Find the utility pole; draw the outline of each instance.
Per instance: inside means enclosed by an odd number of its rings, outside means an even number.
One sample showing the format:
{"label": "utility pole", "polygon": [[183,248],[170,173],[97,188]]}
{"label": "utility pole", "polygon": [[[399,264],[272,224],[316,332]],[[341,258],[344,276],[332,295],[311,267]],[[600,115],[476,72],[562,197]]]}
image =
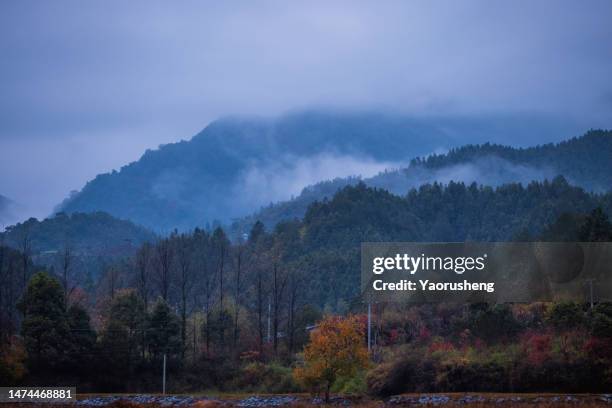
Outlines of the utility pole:
{"label": "utility pole", "polygon": [[166,362],[167,356],[166,358],[166,353],[164,353],[163,358],[163,365],[162,384],[162,394],[165,395],[166,393]]}
{"label": "utility pole", "polygon": [[594,305],[593,285],[593,283],[595,280],[596,279],[590,278],[585,280],[589,283],[590,301],[590,308],[593,309]]}

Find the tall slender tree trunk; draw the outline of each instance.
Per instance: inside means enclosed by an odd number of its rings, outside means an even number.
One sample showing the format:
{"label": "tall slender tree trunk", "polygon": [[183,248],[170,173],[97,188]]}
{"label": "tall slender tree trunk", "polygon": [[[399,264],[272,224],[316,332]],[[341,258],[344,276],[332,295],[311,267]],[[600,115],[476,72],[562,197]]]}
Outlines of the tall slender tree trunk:
{"label": "tall slender tree trunk", "polygon": [[297,285],[292,288],[289,308],[288,325],[288,349],[290,354],[294,353],[293,352],[294,342],[294,336],[295,326],[294,328],[295,310]]}
{"label": "tall slender tree trunk", "polygon": [[187,315],[186,311],[187,303],[186,287],[186,283],[184,280],[182,286],[181,309],[181,358],[184,359],[187,345],[186,341],[186,333]]}
{"label": "tall slender tree trunk", "polygon": [[278,269],[276,261],[273,266],[273,301],[274,305],[273,308],[273,350],[276,355],[278,348],[278,338],[279,322],[279,318],[281,290],[278,274]]}
{"label": "tall slender tree trunk", "polygon": [[224,278],[224,267],[225,249],[225,245],[221,243],[220,256],[219,278],[220,286],[220,310],[219,314],[220,332],[220,342],[223,346],[225,339],[224,340],[225,323],[224,298],[224,290],[223,286]]}
{"label": "tall slender tree trunk", "polygon": [[193,316],[193,353],[192,360],[194,365],[197,359],[197,324],[196,313],[194,313]]}
{"label": "tall slender tree trunk", "polygon": [[210,321],[211,317],[210,312],[210,281],[207,277],[206,284],[206,290],[205,313],[206,322],[205,329],[205,335],[206,355],[209,356],[210,348]]}
{"label": "tall slender tree trunk", "polygon": [[234,350],[237,346],[238,340],[238,324],[240,301],[240,292],[241,258],[242,254],[240,249],[239,249],[237,261],[236,285],[235,300],[235,308],[234,323],[233,338],[233,342]]}
{"label": "tall slender tree trunk", "polygon": [[257,280],[257,305],[258,327],[258,343],[260,355],[263,350],[263,295],[262,280],[262,276],[261,271],[258,271]]}

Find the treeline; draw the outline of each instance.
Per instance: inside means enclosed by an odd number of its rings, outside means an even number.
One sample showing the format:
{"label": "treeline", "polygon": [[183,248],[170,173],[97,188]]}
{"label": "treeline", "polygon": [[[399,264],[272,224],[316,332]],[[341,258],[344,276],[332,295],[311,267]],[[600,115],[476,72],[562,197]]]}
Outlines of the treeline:
{"label": "treeline", "polygon": [[481,241],[505,241],[524,234],[536,236],[548,225],[553,222],[563,213],[585,214],[600,206],[607,215],[612,209],[612,194],[591,194],[578,187],[571,186],[562,176],[551,181],[533,182],[525,186],[518,184],[509,184],[495,188],[477,185],[451,182],[446,185],[437,183],[424,185],[411,191],[404,197],[397,196],[382,190],[369,188],[362,184],[342,189],[329,201],[317,202],[310,206],[304,219],[304,225],[307,230],[308,240],[315,246],[327,246],[333,243],[346,247],[356,246],[363,241],[462,241],[466,240]]}
{"label": "treeline", "polygon": [[30,255],[39,255],[46,252],[57,252],[68,244],[75,253],[87,253],[91,255],[110,254],[116,252],[126,254],[122,247],[129,246],[139,247],[143,242],[154,240],[155,236],[151,231],[136,225],[129,221],[118,219],[104,212],[80,213],[68,214],[60,212],[53,216],[40,221],[35,218],[31,218],[21,223],[8,227],[0,236],[5,244],[22,250],[24,245],[23,240],[27,241],[27,249]]}
{"label": "treeline", "polygon": [[52,273],[59,275],[68,274],[72,286],[77,286],[89,292],[94,291],[100,276],[107,267],[121,259],[132,256],[143,243],[153,241],[157,238],[152,232],[129,221],[121,220],[102,212],[91,213],[58,213],[43,220],[32,218],[7,228],[0,235],[0,245],[5,245],[19,251],[26,257],[31,258],[34,262],[47,268]]}
{"label": "treeline", "polygon": [[[359,243],[366,241],[441,241],[530,239],[612,241],[612,226],[606,215],[611,203],[610,195],[589,194],[559,178],[551,182],[509,185],[494,189],[458,183],[426,185],[402,198],[361,184],[342,189],[331,200],[311,204],[304,219],[279,224],[271,231],[266,231],[262,223],[256,223],[248,235],[231,243],[221,227],[211,231],[197,229],[188,233],[175,232],[155,242],[142,245],[134,256],[108,265],[94,293],[85,293],[71,280],[70,253],[65,251],[65,267],[30,277],[37,269],[26,254],[5,249],[1,258],[3,337],[1,367],[7,378],[37,384],[62,381],[95,391],[158,391],[164,354],[168,364],[169,389],[178,392],[211,388],[289,391],[296,389],[289,368],[307,341],[308,332],[325,313],[363,313],[364,307],[359,298]],[[384,320],[376,319],[375,338],[385,336]],[[479,338],[504,327],[473,330]],[[433,314],[423,323],[427,329],[442,317]],[[413,336],[404,339],[411,344]]]}
{"label": "treeline", "polygon": [[[401,196],[418,187],[438,181],[454,180],[469,183],[473,181],[483,185],[498,186],[510,183],[521,183],[525,186],[535,180],[551,179],[559,175],[569,180],[574,185],[590,191],[601,192],[608,192],[612,183],[612,163],[609,159],[612,155],[612,131],[592,130],[581,136],[559,143],[523,148],[492,144],[470,145],[452,149],[446,154],[433,154],[426,157],[413,159],[408,167],[404,168],[386,170],[372,177],[363,179],[364,183],[370,187],[380,188]],[[321,201],[326,197],[331,198],[339,190],[348,185],[357,185],[361,179],[354,177],[349,177],[318,183],[307,188],[298,196],[288,201],[277,203],[261,209],[253,215],[236,220],[232,226],[232,233],[248,231],[249,225],[260,219],[267,227],[273,227],[276,223],[297,217],[302,218],[309,204],[317,200]]]}
{"label": "treeline", "polygon": [[608,191],[612,181],[612,131],[606,130],[591,130],[581,137],[577,137],[558,143],[525,148],[518,148],[488,143],[480,145],[469,145],[452,149],[447,154],[436,154],[410,161],[413,168],[421,166],[431,169],[438,169],[464,163],[472,162],[480,158],[493,157],[504,159],[514,164],[529,166],[541,170],[549,169],[571,180],[578,185],[591,190],[600,191]]}
{"label": "treeline", "polygon": [[33,269],[41,269],[40,267],[34,266],[30,257],[22,252],[0,244],[0,344],[7,344],[12,336],[16,334],[19,327],[20,318],[17,308],[17,304],[20,299],[30,277]]}
{"label": "treeline", "polygon": [[612,386],[612,303],[600,303],[591,308],[588,304],[570,303],[533,303],[529,304],[499,305],[475,304],[468,305],[434,304],[401,308],[394,305],[375,304],[376,346],[373,358],[377,363],[366,376],[367,388],[370,393],[379,396],[419,392],[607,392]]}
{"label": "treeline", "polygon": [[[88,307],[100,308],[102,303],[122,288],[136,288],[147,307],[160,296],[179,312],[183,322],[193,309],[211,314],[214,304],[222,305],[222,309],[233,307],[235,298],[239,299],[239,307],[256,311],[255,327],[267,335],[267,308],[278,315],[277,330],[286,332],[280,316],[285,303],[314,305],[319,311],[348,312],[358,300],[359,247],[361,242],[392,241],[439,241],[576,240],[591,240],[579,231],[587,214],[600,207],[604,215],[612,212],[612,195],[587,193],[583,189],[569,185],[565,179],[558,177],[552,181],[534,182],[526,186],[511,184],[495,188],[457,183],[424,185],[402,197],[360,184],[341,189],[331,199],[311,204],[303,220],[296,220],[280,223],[270,232],[258,222],[248,234],[229,240],[223,229],[209,230],[197,229],[188,233],[176,233],[152,243],[130,249],[135,255],[117,262],[115,256],[81,258],[78,246],[63,245],[56,239],[57,250],[51,255],[50,271],[58,276],[73,296],[84,296],[80,288],[84,288],[89,298]],[[33,253],[34,235],[16,233],[27,230],[21,226],[9,235],[22,253],[21,262],[4,263],[2,270],[6,276],[23,275],[23,260]],[[79,216],[67,217],[74,226]],[[273,287],[276,274],[278,287]],[[58,218],[52,224],[61,224]]]}
{"label": "treeline", "polygon": [[[11,327],[21,326],[19,332],[8,332],[3,344],[5,377],[40,384],[59,377],[67,383],[78,384],[84,389],[107,390],[159,390],[161,363],[166,356],[172,386],[195,389],[232,387],[230,380],[242,381],[236,373],[242,362],[253,363],[253,369],[269,370],[284,377],[276,384],[286,390],[294,387],[289,369],[261,364],[271,361],[288,362],[307,340],[307,327],[313,325],[321,316],[319,309],[306,303],[304,294],[307,278],[294,261],[298,256],[297,230],[288,225],[279,227],[273,234],[266,233],[261,224],[256,224],[247,240],[231,244],[220,227],[210,233],[199,229],[187,234],[175,233],[153,244],[144,244],[134,257],[110,266],[100,283],[94,304],[64,276],[40,272],[31,278],[24,293],[14,292],[19,301],[7,308],[16,316]],[[261,381],[266,381],[266,375],[258,376]]]}

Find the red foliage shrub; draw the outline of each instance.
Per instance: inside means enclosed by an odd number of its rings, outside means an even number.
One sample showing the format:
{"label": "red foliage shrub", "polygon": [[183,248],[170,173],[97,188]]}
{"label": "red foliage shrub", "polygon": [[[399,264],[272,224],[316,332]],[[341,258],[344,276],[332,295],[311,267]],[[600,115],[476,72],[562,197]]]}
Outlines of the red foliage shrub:
{"label": "red foliage shrub", "polygon": [[446,341],[435,341],[430,344],[430,345],[427,352],[431,353],[439,351],[454,351],[455,349],[454,345],[450,342]]}
{"label": "red foliage shrub", "polygon": [[527,356],[528,363],[537,367],[550,358],[552,342],[552,336],[547,333],[541,333],[530,331],[521,336],[521,345]]}
{"label": "red foliage shrub", "polygon": [[590,358],[597,360],[601,360],[608,361],[612,359],[612,339],[608,338],[605,339],[601,338],[593,337],[586,342],[584,346],[584,350]]}

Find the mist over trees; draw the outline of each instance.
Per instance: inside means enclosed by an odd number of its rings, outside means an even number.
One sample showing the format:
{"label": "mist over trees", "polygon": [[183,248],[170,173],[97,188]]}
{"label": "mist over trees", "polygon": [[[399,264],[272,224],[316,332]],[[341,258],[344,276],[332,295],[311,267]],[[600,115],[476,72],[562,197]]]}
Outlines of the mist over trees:
{"label": "mist over trees", "polygon": [[[162,146],[156,150],[149,150],[137,161],[111,172],[99,175],[61,205],[59,209],[68,213],[102,211],[123,219],[127,219],[156,231],[166,233],[175,228],[184,231],[213,222],[230,223],[234,218],[244,217],[273,202],[283,201],[298,195],[304,187],[332,178],[360,175],[367,178],[387,169],[406,167],[412,158],[455,147],[461,144],[511,140],[555,140],[573,134],[549,119],[530,116],[436,117],[414,117],[390,113],[313,110],[293,113],[272,119],[258,118],[230,117],[214,121],[190,140]],[[404,193],[409,188],[417,186],[417,178],[403,182],[394,193]],[[513,178],[514,172],[498,179],[499,183],[526,180]],[[436,180],[419,177],[420,184]],[[564,173],[556,172],[548,177]],[[247,228],[240,233],[248,233]]]}
{"label": "mist over trees", "polygon": [[480,145],[469,145],[451,149],[448,153],[431,155],[411,160],[407,167],[398,169],[388,169],[372,177],[358,177],[338,178],[318,183],[304,189],[301,194],[291,200],[268,205],[252,215],[233,221],[231,228],[232,234],[237,235],[248,230],[255,221],[260,220],[268,227],[272,227],[279,222],[303,217],[310,203],[332,197],[336,191],[348,185],[354,185],[362,182],[371,187],[380,188],[401,196],[422,185],[436,183],[447,184],[452,181],[494,187],[515,183],[526,185],[533,181],[551,180],[560,175],[571,184],[592,192],[607,193],[612,182],[612,160],[612,131],[592,130],[582,136],[558,143],[525,148],[519,148],[488,143]]}

